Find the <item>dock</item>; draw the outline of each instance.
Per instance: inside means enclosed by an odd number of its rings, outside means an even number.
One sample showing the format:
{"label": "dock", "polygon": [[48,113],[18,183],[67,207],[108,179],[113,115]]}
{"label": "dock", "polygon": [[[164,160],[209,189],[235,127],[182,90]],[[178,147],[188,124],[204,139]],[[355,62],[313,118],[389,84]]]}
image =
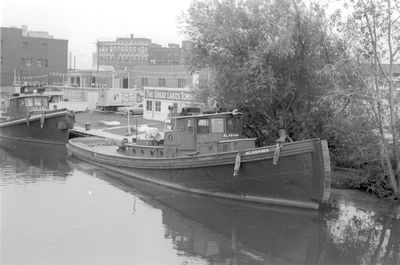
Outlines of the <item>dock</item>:
{"label": "dock", "polygon": [[72,129],[70,129],[70,138],[79,137],[89,137],[89,136],[105,138],[111,139],[119,141],[126,139],[130,142],[135,142],[136,140],[136,134],[130,135],[126,135],[126,136],[118,134],[108,132],[103,129],[87,129],[82,127],[76,126]]}

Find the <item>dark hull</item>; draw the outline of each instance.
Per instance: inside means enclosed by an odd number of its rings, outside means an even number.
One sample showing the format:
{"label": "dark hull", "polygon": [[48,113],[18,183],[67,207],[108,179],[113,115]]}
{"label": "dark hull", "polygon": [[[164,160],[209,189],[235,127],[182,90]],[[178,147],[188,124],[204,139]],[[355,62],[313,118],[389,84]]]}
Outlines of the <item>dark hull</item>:
{"label": "dark hull", "polygon": [[62,110],[56,111],[47,112],[44,116],[44,118],[40,117],[31,117],[28,119],[25,118],[5,121],[0,123],[0,141],[7,140],[20,141],[36,143],[61,144],[65,145],[68,142],[69,134],[68,130],[73,127],[74,121],[73,115],[68,110]]}
{"label": "dark hull", "polygon": [[300,209],[268,206],[249,203],[240,203],[233,201],[205,197],[173,190],[135,179],[125,175],[108,172],[102,173],[98,167],[89,167],[72,160],[73,166],[89,173],[108,182],[122,190],[130,192],[153,207],[162,210],[162,221],[165,226],[165,237],[171,240],[177,249],[193,256],[199,256],[208,260],[210,264],[317,264],[323,254],[321,243],[325,242],[325,223],[317,221],[322,217],[319,212]]}
{"label": "dark hull", "polygon": [[[317,209],[322,203],[328,200],[330,192],[330,173],[329,156],[325,142],[318,139],[287,144],[282,147],[277,165],[273,164],[275,146],[251,149],[242,151],[241,165],[238,176],[233,176],[236,152],[229,152],[207,155],[187,157],[167,158],[141,158],[124,156],[112,151],[114,147],[105,146],[106,140],[87,138],[77,138],[70,141],[67,146],[70,153],[81,159],[115,172],[181,190],[207,195],[237,200]],[[93,146],[94,141],[98,147]],[[103,145],[98,143],[103,141]]]}

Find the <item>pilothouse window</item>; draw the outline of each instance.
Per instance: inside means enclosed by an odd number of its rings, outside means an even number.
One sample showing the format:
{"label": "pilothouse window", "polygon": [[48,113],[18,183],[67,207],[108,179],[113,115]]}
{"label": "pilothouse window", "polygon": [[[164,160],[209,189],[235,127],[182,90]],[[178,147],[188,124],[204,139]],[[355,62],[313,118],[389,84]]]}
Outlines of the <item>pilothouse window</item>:
{"label": "pilothouse window", "polygon": [[197,133],[200,134],[208,134],[209,132],[209,120],[207,119],[199,119],[197,123]]}
{"label": "pilothouse window", "polygon": [[224,128],[223,119],[221,118],[214,118],[212,119],[211,120],[211,129],[212,133],[222,133],[224,132]]}
{"label": "pilothouse window", "polygon": [[235,117],[228,117],[226,120],[226,133],[237,133],[239,132],[240,122],[239,118]]}
{"label": "pilothouse window", "polygon": [[165,122],[165,131],[173,131],[175,127],[175,119],[167,119]]}
{"label": "pilothouse window", "polygon": [[42,97],[42,106],[44,107],[48,107],[48,105],[49,99],[46,97]]}
{"label": "pilothouse window", "polygon": [[26,98],[25,101],[25,105],[28,107],[32,107],[33,105],[33,99],[31,98]]}
{"label": "pilothouse window", "polygon": [[34,106],[36,107],[40,107],[41,105],[41,98],[40,97],[36,97],[35,99],[34,97]]}

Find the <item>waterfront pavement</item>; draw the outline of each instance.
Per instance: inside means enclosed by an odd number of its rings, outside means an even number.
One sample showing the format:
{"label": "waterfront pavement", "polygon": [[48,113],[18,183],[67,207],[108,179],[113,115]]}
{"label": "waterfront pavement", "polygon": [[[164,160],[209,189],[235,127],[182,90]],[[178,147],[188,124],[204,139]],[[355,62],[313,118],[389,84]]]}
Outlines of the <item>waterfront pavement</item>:
{"label": "waterfront pavement", "polygon": [[[156,128],[163,134],[164,123],[160,121],[149,120],[145,119],[140,115],[130,115],[129,119],[129,128],[128,126],[128,117],[126,113],[112,112],[89,111],[85,112],[76,113],[76,122],[72,132],[75,133],[87,135],[103,137],[117,140],[121,140],[127,138],[130,143],[137,137],[144,133],[139,128],[144,125]],[[130,128],[130,133],[127,129]]]}

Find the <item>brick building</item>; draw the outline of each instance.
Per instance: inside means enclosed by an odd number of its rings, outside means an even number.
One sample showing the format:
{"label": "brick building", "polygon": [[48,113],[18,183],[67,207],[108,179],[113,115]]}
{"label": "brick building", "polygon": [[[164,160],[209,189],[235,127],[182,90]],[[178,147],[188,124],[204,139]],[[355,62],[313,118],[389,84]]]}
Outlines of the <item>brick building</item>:
{"label": "brick building", "polygon": [[98,61],[96,64],[103,65],[108,65],[112,66],[117,70],[125,69],[129,69],[137,65],[147,65],[149,56],[149,48],[151,45],[151,40],[146,38],[134,38],[132,34],[130,38],[118,38],[114,41],[97,41],[97,51],[98,55],[95,56]]}
{"label": "brick building", "polygon": [[170,65],[175,64],[173,65],[183,64],[182,48],[177,44],[168,44],[168,47],[162,47],[161,45],[157,45],[153,44],[149,49],[149,59],[148,61],[150,65]]}
{"label": "brick building", "polygon": [[[10,87],[13,83],[15,76],[21,80],[33,76],[37,76],[46,75],[50,73],[67,73],[68,49],[68,40],[64,40],[51,38],[35,37],[31,37],[27,34],[23,34],[23,30],[18,28],[9,28],[1,27],[1,88]],[[41,36],[45,36],[43,33]]]}
{"label": "brick building", "polygon": [[145,87],[145,86],[154,87],[163,87],[176,88],[193,87],[193,75],[189,73],[184,65],[148,65],[146,66],[138,66],[134,68],[128,72],[129,84],[130,87],[136,86],[140,86]]}
{"label": "brick building", "polygon": [[182,41],[182,47],[177,44],[170,43],[166,48],[156,43],[152,43],[151,39],[143,38],[134,38],[132,33],[129,38],[118,38],[115,40],[109,41],[97,41],[97,52],[93,56],[93,65],[106,65],[113,66],[115,70],[127,70],[132,69],[136,66],[147,65],[177,65],[184,64],[184,53],[187,48],[190,47],[190,42],[186,41]]}

